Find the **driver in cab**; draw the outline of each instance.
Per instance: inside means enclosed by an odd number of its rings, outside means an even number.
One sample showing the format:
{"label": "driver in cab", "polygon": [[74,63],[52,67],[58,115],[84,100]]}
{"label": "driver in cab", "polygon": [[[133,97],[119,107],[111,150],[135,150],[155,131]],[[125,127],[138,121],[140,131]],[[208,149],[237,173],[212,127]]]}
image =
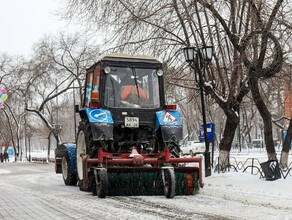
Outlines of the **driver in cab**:
{"label": "driver in cab", "polygon": [[149,98],[149,97],[148,93],[144,90],[138,85],[124,85],[126,86],[122,86],[121,93],[121,100],[123,101],[127,101],[127,102],[140,105],[146,102]]}
{"label": "driver in cab", "polygon": [[132,76],[123,72],[122,71],[119,75],[120,83],[120,94],[121,104],[127,107],[130,107],[139,108],[147,103],[149,99],[149,95],[147,91],[146,91],[139,85],[141,82],[137,80],[136,76]]}

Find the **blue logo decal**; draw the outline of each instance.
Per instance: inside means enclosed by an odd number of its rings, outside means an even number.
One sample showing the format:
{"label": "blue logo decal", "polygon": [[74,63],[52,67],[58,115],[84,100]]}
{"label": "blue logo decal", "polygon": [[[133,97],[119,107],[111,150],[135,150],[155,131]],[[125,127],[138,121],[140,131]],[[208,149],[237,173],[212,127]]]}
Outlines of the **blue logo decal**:
{"label": "blue logo decal", "polygon": [[113,120],[111,115],[109,111],[105,109],[99,109],[87,108],[86,111],[89,121],[89,122],[108,123],[112,124],[113,122]]}
{"label": "blue logo decal", "polygon": [[90,117],[94,120],[100,121],[107,122],[107,116],[106,112],[105,112],[102,110],[98,109],[94,109],[95,110],[91,110],[89,113],[89,117]]}

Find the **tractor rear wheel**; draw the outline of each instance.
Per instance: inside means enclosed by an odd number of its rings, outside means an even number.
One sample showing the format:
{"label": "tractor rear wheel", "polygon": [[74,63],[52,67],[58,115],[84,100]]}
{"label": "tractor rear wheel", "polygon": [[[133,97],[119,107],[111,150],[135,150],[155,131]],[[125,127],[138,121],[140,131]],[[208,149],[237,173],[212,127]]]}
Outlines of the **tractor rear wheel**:
{"label": "tractor rear wheel", "polygon": [[105,169],[102,169],[98,170],[94,170],[95,180],[95,186],[96,188],[92,190],[95,190],[95,192],[94,194],[98,196],[100,198],[105,198],[107,196],[108,190],[108,177],[107,170]]}
{"label": "tractor rear wheel", "polygon": [[63,157],[62,160],[62,174],[65,185],[76,185],[77,181],[77,177],[76,174],[72,174],[70,165],[69,160],[69,158],[67,157]]}
{"label": "tractor rear wheel", "polygon": [[83,170],[83,159],[82,157],[86,155],[86,141],[85,130],[84,130],[81,125],[80,127],[77,138],[77,149],[76,153],[77,169],[78,183],[80,190],[83,190],[83,175],[84,177]]}
{"label": "tractor rear wheel", "polygon": [[168,198],[173,198],[175,195],[176,185],[175,174],[173,169],[171,168],[167,168],[162,170],[163,183],[164,195]]}
{"label": "tractor rear wheel", "polygon": [[80,190],[82,190],[91,191],[94,178],[91,177],[92,173],[89,172],[87,175],[88,175],[88,189],[83,189],[83,179],[84,175],[83,170],[83,156],[87,155],[91,158],[95,157],[98,148],[93,140],[91,126],[88,122],[84,121],[81,121],[79,125],[79,129],[77,137],[77,151],[76,155],[78,179],[78,183]]}

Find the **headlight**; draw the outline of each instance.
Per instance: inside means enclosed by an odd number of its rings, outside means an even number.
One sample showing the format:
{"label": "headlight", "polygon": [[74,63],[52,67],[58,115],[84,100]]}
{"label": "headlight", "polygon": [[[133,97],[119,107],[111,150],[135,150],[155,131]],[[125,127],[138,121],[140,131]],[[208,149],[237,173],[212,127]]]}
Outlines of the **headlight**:
{"label": "headlight", "polygon": [[160,68],[158,71],[157,69],[157,74],[158,76],[162,76],[163,74],[163,72]]}
{"label": "headlight", "polygon": [[105,73],[108,74],[111,72],[111,68],[109,67],[105,67],[104,70]]}

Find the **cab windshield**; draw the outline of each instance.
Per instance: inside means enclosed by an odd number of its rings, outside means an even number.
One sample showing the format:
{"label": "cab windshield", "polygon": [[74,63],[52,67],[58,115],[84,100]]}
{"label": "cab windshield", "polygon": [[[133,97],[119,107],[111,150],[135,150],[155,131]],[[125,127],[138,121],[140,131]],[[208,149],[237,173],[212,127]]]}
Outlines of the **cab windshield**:
{"label": "cab windshield", "polygon": [[107,107],[126,108],[156,108],[160,107],[159,82],[157,74],[157,69],[136,68],[122,67],[111,67],[109,72],[106,76],[105,99],[105,103],[104,103]]}

